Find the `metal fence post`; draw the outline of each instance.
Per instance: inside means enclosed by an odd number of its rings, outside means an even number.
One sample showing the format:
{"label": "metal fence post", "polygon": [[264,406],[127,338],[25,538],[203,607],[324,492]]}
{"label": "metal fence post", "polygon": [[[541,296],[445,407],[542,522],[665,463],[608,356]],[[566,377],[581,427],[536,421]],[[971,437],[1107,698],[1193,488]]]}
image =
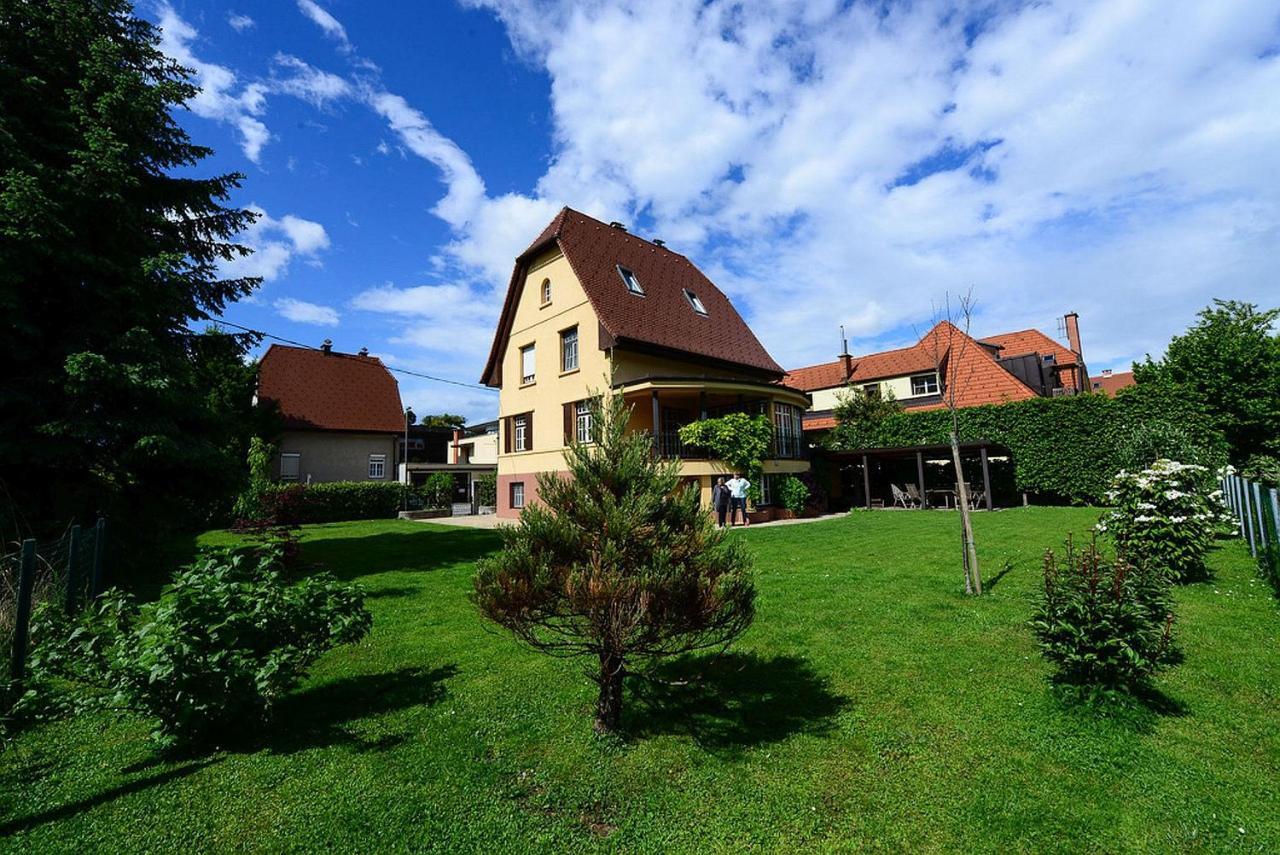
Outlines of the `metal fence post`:
{"label": "metal fence post", "polygon": [[102,582],[104,571],[106,543],[106,519],[100,517],[95,527],[95,538],[91,584],[91,598],[96,598],[102,591]]}
{"label": "metal fence post", "polygon": [[69,533],[66,575],[66,588],[64,600],[64,608],[67,615],[73,614],[77,597],[76,584],[77,586],[81,530],[80,525],[73,525]]}
{"label": "metal fence post", "polygon": [[22,680],[25,674],[25,667],[36,563],[36,540],[28,539],[22,542],[18,593],[12,651],[11,674],[13,681]]}

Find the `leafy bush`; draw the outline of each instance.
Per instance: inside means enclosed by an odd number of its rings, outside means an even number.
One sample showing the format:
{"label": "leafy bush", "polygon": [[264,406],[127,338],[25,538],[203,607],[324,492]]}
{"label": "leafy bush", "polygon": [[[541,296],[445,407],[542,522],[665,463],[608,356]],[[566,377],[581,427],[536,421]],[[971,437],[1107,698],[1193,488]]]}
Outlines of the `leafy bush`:
{"label": "leafy bush", "polygon": [[452,502],[454,487],[453,475],[447,472],[434,472],[429,475],[423,484],[415,488],[424,508],[432,509],[449,507]]}
{"label": "leafy bush", "polygon": [[801,513],[805,510],[810,494],[810,489],[801,479],[790,475],[779,478],[774,484],[773,489],[775,501],[784,508],[797,514]]}
{"label": "leafy bush", "polygon": [[33,674],[70,681],[81,704],[135,712],[157,720],[153,735],[161,747],[186,746],[231,739],[249,732],[269,718],[274,702],[299,683],[315,660],[333,646],[356,642],[368,632],[371,622],[360,588],[319,575],[288,585],[273,557],[218,551],[205,553],[196,563],[178,572],[156,601],[139,607],[130,596],[115,589],[107,592],[73,624],[52,608],[43,610],[35,624],[36,645],[32,660]]}
{"label": "leafy bush", "polygon": [[481,474],[476,480],[476,490],[479,500],[480,505],[488,507],[495,507],[497,499],[497,478],[496,473],[489,473]]}
{"label": "leafy bush", "polygon": [[[1041,398],[961,409],[957,414],[960,441],[986,440],[1008,448],[1014,460],[1016,488],[1059,500],[1101,503],[1115,474],[1122,469],[1149,466],[1157,457],[1174,455],[1181,460],[1215,468],[1226,462],[1226,443],[1203,410],[1184,389],[1168,382],[1151,382],[1124,389],[1114,397],[1090,394],[1056,398]],[[942,409],[889,415],[875,423],[866,436],[857,435],[865,447],[949,443],[950,413]],[[838,427],[827,439],[829,447],[839,449],[856,447],[842,442]]]}
{"label": "leafy bush", "polygon": [[368,519],[396,518],[404,500],[404,486],[393,482],[349,482],[326,482],[307,485],[297,484],[272,484],[264,490],[261,501],[264,514],[282,524],[305,524]]}
{"label": "leafy bush", "polygon": [[1054,680],[1093,692],[1135,688],[1171,659],[1174,616],[1168,581],[1160,572],[1139,567],[1120,559],[1110,563],[1103,560],[1094,545],[1078,551],[1068,539],[1065,562],[1060,562],[1052,551],[1045,552],[1043,590],[1031,623],[1045,658],[1055,667]]}
{"label": "leafy bush", "polygon": [[271,485],[270,471],[276,452],[276,446],[255,435],[250,439],[247,455],[249,482],[244,492],[236,499],[233,509],[233,516],[237,519],[262,519],[266,513],[263,507],[263,495]]}
{"label": "leafy bush", "polygon": [[754,504],[761,500],[762,461],[769,454],[773,438],[773,428],[768,417],[762,414],[753,416],[743,413],[729,413],[724,416],[696,421],[679,429],[679,436],[682,443],[704,448],[736,472],[744,475],[751,481],[750,494]]}
{"label": "leafy bush", "polygon": [[1212,476],[1204,466],[1159,459],[1147,469],[1135,473],[1124,471],[1118,473],[1106,497],[1116,508],[1103,517],[1097,528],[1113,538],[1117,549],[1129,562],[1167,574],[1170,579],[1183,581],[1203,578],[1206,572],[1204,557],[1217,531],[1232,522],[1221,500],[1222,492],[1213,488]]}

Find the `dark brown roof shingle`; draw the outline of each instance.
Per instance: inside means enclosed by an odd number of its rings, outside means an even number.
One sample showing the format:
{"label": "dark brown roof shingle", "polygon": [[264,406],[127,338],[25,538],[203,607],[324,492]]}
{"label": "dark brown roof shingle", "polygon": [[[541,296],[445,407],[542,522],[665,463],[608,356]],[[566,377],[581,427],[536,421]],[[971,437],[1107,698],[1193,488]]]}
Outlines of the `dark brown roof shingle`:
{"label": "dark brown roof shingle", "polygon": [[262,358],[259,367],[258,395],[260,402],[277,404],[285,427],[291,429],[362,432],[401,432],[404,428],[404,414],[396,381],[377,357],[363,356],[273,344]]}

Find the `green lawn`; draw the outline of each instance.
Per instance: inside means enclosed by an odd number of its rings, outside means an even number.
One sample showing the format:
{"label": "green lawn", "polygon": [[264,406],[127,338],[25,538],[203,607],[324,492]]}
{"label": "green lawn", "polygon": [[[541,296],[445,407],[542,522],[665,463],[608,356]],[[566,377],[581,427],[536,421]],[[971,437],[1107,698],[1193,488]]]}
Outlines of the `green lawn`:
{"label": "green lawn", "polygon": [[146,723],[92,716],[31,730],[0,756],[0,848],[18,851],[294,849],[483,851],[811,849],[1054,851],[1280,850],[1280,611],[1238,542],[1213,554],[1216,580],[1179,590],[1179,634],[1187,659],[1158,680],[1160,693],[1137,710],[1102,717],[1058,705],[1026,625],[1042,551],[1094,522],[1096,510],[1032,508],[977,516],[977,533],[990,595],[975,601],[959,594],[957,518],[949,513],[858,513],[842,520],[741,532],[758,558],[758,618],[733,652],[707,671],[700,687],[628,696],[625,741],[597,740],[591,729],[592,688],[577,663],[538,656],[483,625],[467,599],[474,560],[496,546],[495,533],[398,522],[322,525],[306,531],[306,557],[366,586],[376,621],[366,642],[327,655],[306,685],[284,705],[262,749],[173,762],[158,760],[146,746]]}

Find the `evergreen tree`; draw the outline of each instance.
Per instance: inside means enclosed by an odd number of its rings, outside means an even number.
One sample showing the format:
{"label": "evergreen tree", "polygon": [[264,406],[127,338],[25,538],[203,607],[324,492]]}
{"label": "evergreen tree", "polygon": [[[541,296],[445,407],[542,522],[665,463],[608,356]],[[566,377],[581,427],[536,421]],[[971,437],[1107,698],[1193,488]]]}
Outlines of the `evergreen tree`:
{"label": "evergreen tree", "polygon": [[242,442],[227,437],[228,401],[218,400],[207,385],[210,370],[224,377],[231,362],[241,363],[247,341],[236,337],[202,338],[190,328],[256,288],[258,279],[220,279],[217,264],[248,252],[231,240],[255,215],[225,204],[243,176],[198,177],[193,170],[211,151],[192,142],[172,114],[198,92],[189,73],[159,51],[157,29],[135,16],[126,0],[0,0],[0,366],[0,491],[0,522],[28,530],[100,511],[155,523],[205,512],[213,494],[226,494],[229,475],[241,471]]}
{"label": "evergreen tree", "polygon": [[649,435],[626,432],[628,410],[618,395],[593,404],[591,444],[572,443],[566,451],[568,476],[546,473],[538,477],[539,501],[525,508],[517,526],[503,529],[503,550],[478,564],[474,597],[482,613],[532,647],[554,655],[591,657],[587,673],[599,686],[595,729],[604,732],[615,730],[620,722],[624,679],[660,659],[700,649],[726,646],[746,630],[754,616],[754,593],[749,558],[738,540],[728,540],[698,503],[697,490],[681,490],[677,463],[655,458]]}

